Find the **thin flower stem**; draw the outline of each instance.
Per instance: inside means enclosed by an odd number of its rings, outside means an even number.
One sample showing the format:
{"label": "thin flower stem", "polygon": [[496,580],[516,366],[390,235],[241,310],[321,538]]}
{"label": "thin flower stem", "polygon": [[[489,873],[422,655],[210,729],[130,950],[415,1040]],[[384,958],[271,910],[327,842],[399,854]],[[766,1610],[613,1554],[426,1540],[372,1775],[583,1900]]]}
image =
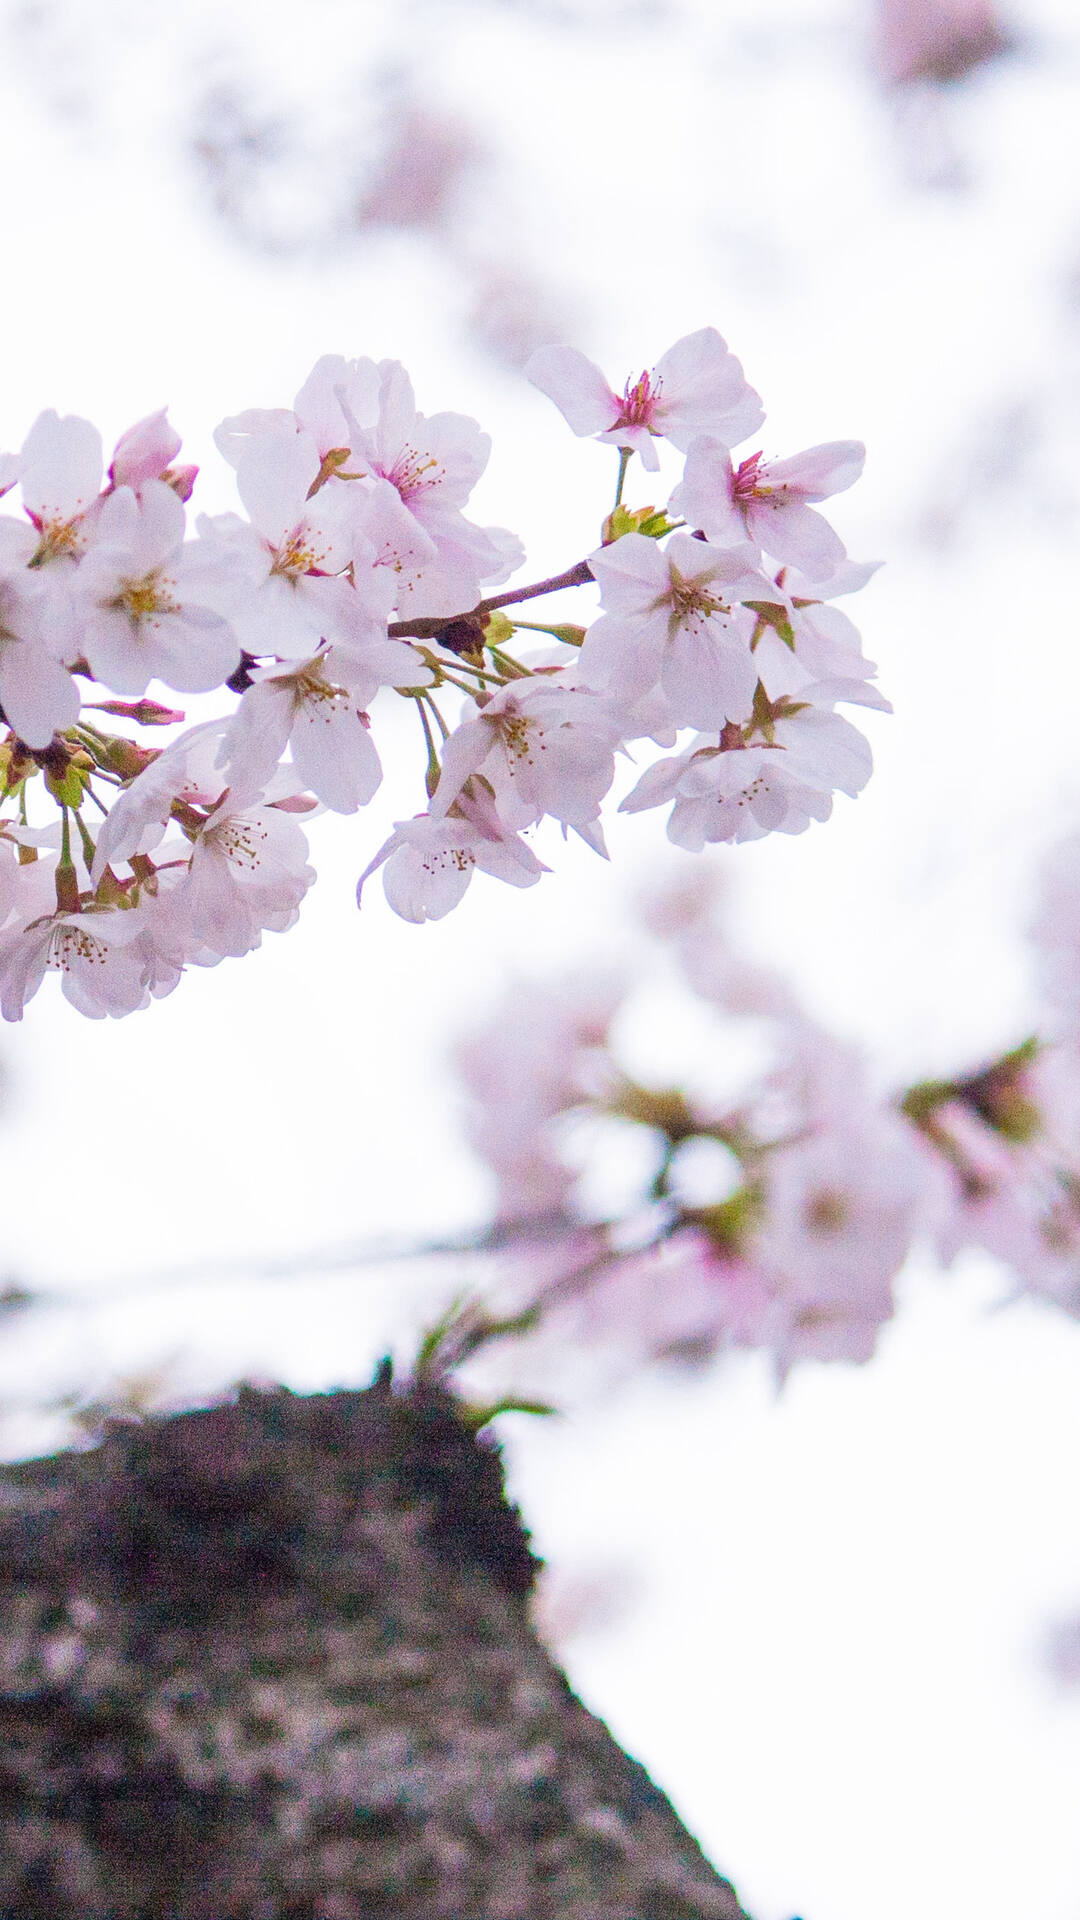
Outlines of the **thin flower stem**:
{"label": "thin flower stem", "polygon": [[516,630],[534,631],[549,634],[563,643],[573,646],[581,646],[583,641],[567,639],[567,624],[547,624],[521,620],[515,620],[513,624]]}
{"label": "thin flower stem", "polygon": [[415,695],[416,707],[424,734],[427,751],[427,766],[425,780],[426,789],[430,797],[438,783],[441,771],[435,743],[428,718],[424,708],[424,701]]}
{"label": "thin flower stem", "polygon": [[633,450],[628,447],[619,447],[619,466],[613,512],[622,504],[624,485],[629,462],[632,457]]}
{"label": "thin flower stem", "polygon": [[96,844],[83,819],[80,811],[76,811],[75,818],[81,841],[85,860],[88,867],[92,867],[96,854]]}
{"label": "thin flower stem", "polygon": [[[442,683],[447,685],[475,699],[483,689],[459,680],[444,670],[442,674]],[[485,684],[500,687],[506,684],[505,677],[485,674],[481,676]]]}
{"label": "thin flower stem", "polygon": [[[462,659],[455,659],[453,673],[468,673],[483,682],[494,684],[502,684],[498,677]],[[447,662],[426,648],[419,649],[426,664],[438,671],[444,681],[456,684],[447,668]]]}
{"label": "thin flower stem", "polygon": [[446,724],[436,703],[429,693],[424,692],[420,697],[421,701],[429,707],[437,723],[444,743],[449,736],[450,730]]}

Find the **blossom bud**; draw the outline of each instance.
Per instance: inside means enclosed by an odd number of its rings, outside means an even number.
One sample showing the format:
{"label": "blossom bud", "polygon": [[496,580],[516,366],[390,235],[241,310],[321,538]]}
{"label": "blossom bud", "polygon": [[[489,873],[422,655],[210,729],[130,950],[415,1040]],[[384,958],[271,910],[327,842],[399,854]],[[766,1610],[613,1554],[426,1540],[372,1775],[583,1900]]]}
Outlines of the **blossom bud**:
{"label": "blossom bud", "polygon": [[54,876],[57,908],[58,912],[78,912],[81,904],[77,874],[74,865],[70,861],[58,863]]}
{"label": "blossom bud", "polygon": [[605,517],[602,528],[602,544],[609,545],[629,532],[637,532],[647,537],[658,539],[671,530],[675,523],[669,520],[665,512],[652,506],[632,510],[620,505]]}
{"label": "blossom bud", "polygon": [[112,700],[96,703],[93,710],[131,719],[140,725],[149,726],[183,723],[185,712],[167,708],[152,700],[146,698],[133,702]]}
{"label": "blossom bud", "polygon": [[108,742],[104,756],[106,766],[125,779],[132,779],[144,771],[158,755],[159,750],[142,747],[123,736],[112,736]]}
{"label": "blossom bud", "polygon": [[136,489],[149,480],[165,477],[168,464],[181,447],[180,437],[168,423],[166,410],[162,409],[137,423],[122,435],[116,445],[108,475],[113,487],[129,486]]}

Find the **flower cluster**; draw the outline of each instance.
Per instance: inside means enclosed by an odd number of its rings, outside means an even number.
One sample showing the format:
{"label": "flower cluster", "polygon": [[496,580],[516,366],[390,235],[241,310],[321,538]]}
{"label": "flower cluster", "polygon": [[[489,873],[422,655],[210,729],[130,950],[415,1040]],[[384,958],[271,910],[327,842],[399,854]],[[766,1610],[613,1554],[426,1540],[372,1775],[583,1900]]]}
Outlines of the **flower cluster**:
{"label": "flower cluster", "polygon": [[[612,1026],[627,996],[606,980],[521,989],[461,1051],[460,1066],[469,1093],[471,1140],[495,1177],[499,1274],[491,1284],[513,1313],[532,1310],[546,1334],[563,1380],[569,1356],[592,1352],[624,1366],[658,1358],[702,1358],[725,1346],[767,1350],[781,1375],[800,1359],[867,1361],[894,1306],[894,1283],[917,1240],[948,1264],[967,1248],[989,1253],[1008,1269],[1018,1290],[1080,1316],[1080,1027],[1075,979],[1080,974],[1075,841],[1053,865],[1038,930],[1063,1016],[1047,1041],[1026,1040],[977,1070],[892,1091],[875,1086],[861,1058],[808,1020],[786,984],[740,962],[700,892],[670,896],[652,925],[674,947],[683,979],[733,1036],[737,1021],[765,1061],[734,1090],[646,1085],[625,1072]],[[595,1171],[607,1155],[635,1175],[613,1206],[597,1206]],[[1063,986],[1070,941],[1072,992]]]}
{"label": "flower cluster", "polygon": [[[243,954],[292,922],[314,876],[298,815],[366,808],[383,777],[372,711],[377,698],[409,700],[418,714],[423,810],[395,824],[360,879],[380,869],[389,904],[408,921],[439,919],[460,901],[477,869],[520,888],[547,871],[530,840],[545,818],[606,854],[600,815],[621,754],[650,741],[663,750],[621,802],[626,812],[670,804],[669,837],[684,848],[798,830],[829,815],[835,790],[856,795],[871,772],[870,747],[837,705],[883,706],[854,627],[831,603],[866,580],[814,504],[853,483],[863,449],[843,441],[779,460],[729,451],[761,425],[762,408],[720,335],[708,327],[684,339],[619,393],[575,350],[542,348],[528,370],[574,428],[618,449],[617,493],[596,550],[550,579],[494,593],[523,562],[517,538],[464,513],[490,444],[471,418],[420,414],[400,363],[321,358],[289,409],[251,410],[224,421],[215,439],[234,472],[242,512],[186,519],[196,475],[163,411],[124,433],[106,466],[99,432],[84,419],[41,414],[18,453],[0,456],[0,493],[20,492],[22,513],[0,515],[0,710],[9,730],[0,751],[0,1006],[14,1020],[49,969],[60,973],[66,996],[89,1016],[125,1014],[173,988],[185,968]],[[516,606],[562,588],[597,585],[601,611],[588,627],[516,619]],[[633,455],[655,473],[665,440],[686,459],[663,507],[628,508],[622,494]],[[226,709],[187,728],[171,694],[223,695]],[[146,743],[145,728],[170,727],[163,750]]]}

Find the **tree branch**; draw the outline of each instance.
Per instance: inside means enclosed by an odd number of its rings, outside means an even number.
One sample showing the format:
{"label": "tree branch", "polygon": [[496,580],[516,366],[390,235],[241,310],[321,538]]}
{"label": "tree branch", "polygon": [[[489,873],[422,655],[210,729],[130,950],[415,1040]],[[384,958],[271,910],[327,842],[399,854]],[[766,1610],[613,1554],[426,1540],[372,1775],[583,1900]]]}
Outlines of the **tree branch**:
{"label": "tree branch", "polygon": [[443,617],[428,617],[390,623],[388,630],[390,636],[396,638],[435,638],[445,628],[458,620],[474,621],[495,610],[567,588],[587,584],[594,578],[587,560],[582,560],[563,572],[537,583],[512,589],[480,601],[475,608],[459,614]]}

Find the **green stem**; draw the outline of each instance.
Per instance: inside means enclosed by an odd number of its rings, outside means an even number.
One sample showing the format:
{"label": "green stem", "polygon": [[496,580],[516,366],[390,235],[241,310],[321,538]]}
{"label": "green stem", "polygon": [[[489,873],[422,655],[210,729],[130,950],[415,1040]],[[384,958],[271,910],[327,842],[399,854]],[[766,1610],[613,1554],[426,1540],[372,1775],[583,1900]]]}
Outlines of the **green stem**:
{"label": "green stem", "polygon": [[420,696],[413,696],[416,700],[416,705],[425,739],[427,754],[427,766],[425,776],[425,785],[429,798],[437,786],[441,771],[434,739],[423,700]]}
{"label": "green stem", "polygon": [[622,502],[625,479],[633,450],[628,447],[619,447],[619,469],[613,511],[617,510]]}
{"label": "green stem", "polygon": [[88,868],[92,867],[96,854],[96,845],[82,817],[81,812],[76,811],[75,818],[81,841],[85,860]]}
{"label": "green stem", "polygon": [[429,707],[438,725],[443,741],[449,737],[450,730],[446,724],[436,703],[429,693],[425,692],[420,695],[421,702]]}

